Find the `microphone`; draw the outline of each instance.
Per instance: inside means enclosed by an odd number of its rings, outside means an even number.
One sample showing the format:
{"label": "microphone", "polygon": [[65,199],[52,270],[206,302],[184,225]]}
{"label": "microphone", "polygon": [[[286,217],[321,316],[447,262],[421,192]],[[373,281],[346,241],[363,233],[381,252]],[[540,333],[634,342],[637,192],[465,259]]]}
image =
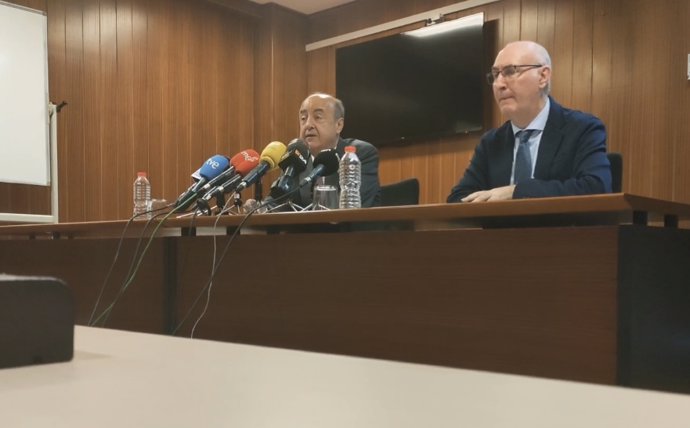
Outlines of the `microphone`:
{"label": "microphone", "polygon": [[290,192],[297,186],[296,177],[305,170],[308,162],[309,150],[307,144],[300,139],[294,139],[287,145],[287,151],[280,161],[278,166],[283,170],[283,174],[271,185],[271,190],[270,195],[274,200]]}
{"label": "microphone", "polygon": [[202,189],[207,183],[229,168],[229,160],[227,157],[220,155],[214,155],[203,164],[199,170],[200,179],[179,196],[174,205],[175,209],[182,210],[186,209],[193,202],[194,198]]}
{"label": "microphone", "polygon": [[259,155],[254,149],[249,149],[241,152],[233,157],[232,160],[235,167],[235,174],[226,177],[225,181],[207,191],[202,197],[197,200],[198,209],[210,215],[209,201],[214,198],[219,198],[226,193],[232,191],[249,172],[259,164]]}
{"label": "microphone", "polygon": [[247,174],[237,187],[235,192],[240,192],[250,185],[254,184],[260,180],[262,176],[266,174],[270,170],[276,167],[280,160],[287,150],[286,146],[280,142],[275,141],[268,144],[261,153],[259,165]]}
{"label": "microphone", "polygon": [[[235,155],[230,159],[230,167],[204,185],[200,191],[207,191],[220,183],[222,183],[238,173],[241,168],[244,172],[240,175],[244,176],[247,172],[259,164],[259,155],[254,149],[246,149]],[[252,165],[248,167],[247,165]]]}
{"label": "microphone", "polygon": [[311,182],[318,177],[330,175],[338,171],[339,163],[339,159],[335,149],[327,149],[322,151],[314,158],[312,171],[300,182],[299,187],[301,187]]}

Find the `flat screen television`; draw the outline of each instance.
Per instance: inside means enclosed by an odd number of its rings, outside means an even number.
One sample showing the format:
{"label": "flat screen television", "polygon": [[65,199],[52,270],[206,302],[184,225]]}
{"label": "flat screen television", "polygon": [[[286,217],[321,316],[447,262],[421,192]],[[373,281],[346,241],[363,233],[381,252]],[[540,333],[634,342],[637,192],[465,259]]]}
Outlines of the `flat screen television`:
{"label": "flat screen television", "polygon": [[344,103],[346,112],[343,136],[365,140],[377,145],[440,137],[483,130],[486,62],[483,29],[483,14],[480,19],[473,19],[469,25],[439,34],[425,37],[417,37],[403,33],[336,49],[336,94]]}

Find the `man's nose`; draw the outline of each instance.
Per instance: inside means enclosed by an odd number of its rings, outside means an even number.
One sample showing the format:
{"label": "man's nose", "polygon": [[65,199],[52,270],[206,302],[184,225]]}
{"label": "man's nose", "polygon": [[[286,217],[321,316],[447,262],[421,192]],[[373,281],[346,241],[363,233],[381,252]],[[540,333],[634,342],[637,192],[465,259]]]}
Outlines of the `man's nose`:
{"label": "man's nose", "polygon": [[500,73],[498,73],[498,75],[494,80],[493,84],[494,88],[498,88],[498,89],[507,87],[506,86],[506,78]]}

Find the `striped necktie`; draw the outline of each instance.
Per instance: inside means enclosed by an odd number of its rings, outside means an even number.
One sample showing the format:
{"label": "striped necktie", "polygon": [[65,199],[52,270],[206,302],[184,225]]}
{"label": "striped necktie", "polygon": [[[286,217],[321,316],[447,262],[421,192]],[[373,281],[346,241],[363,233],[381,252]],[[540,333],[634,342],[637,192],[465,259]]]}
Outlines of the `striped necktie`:
{"label": "striped necktie", "polygon": [[515,160],[514,177],[514,184],[518,184],[522,181],[531,179],[532,173],[532,161],[529,147],[527,143],[530,138],[535,131],[530,129],[531,130],[523,130],[518,132],[519,144]]}

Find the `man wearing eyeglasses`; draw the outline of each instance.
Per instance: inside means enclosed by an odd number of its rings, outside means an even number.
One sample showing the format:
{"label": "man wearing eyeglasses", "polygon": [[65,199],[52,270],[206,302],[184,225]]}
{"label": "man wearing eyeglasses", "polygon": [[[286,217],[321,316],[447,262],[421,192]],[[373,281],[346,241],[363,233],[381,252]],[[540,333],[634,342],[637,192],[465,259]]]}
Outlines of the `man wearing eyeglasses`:
{"label": "man wearing eyeglasses", "polygon": [[562,107],[549,96],[551,76],[551,60],[545,48],[533,42],[520,41],[508,44],[499,53],[487,78],[493,89],[494,97],[502,114],[508,121],[503,125],[486,133],[477,147],[472,160],[464,175],[448,197],[447,202],[476,202],[526,198],[591,194],[611,192],[611,172],[606,153],[606,131],[603,123],[592,115]]}

